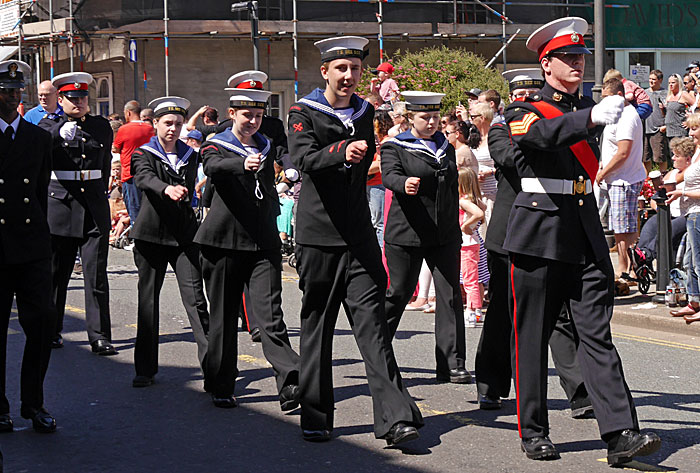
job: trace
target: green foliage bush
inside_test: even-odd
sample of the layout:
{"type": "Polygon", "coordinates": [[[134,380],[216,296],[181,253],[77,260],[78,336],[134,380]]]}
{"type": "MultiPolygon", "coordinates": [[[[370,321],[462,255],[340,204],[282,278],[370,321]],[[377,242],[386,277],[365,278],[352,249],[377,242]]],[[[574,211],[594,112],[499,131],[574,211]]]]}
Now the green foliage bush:
{"type": "MultiPolygon", "coordinates": [[[[445,93],[442,103],[442,111],[446,112],[455,108],[460,101],[466,105],[467,101],[466,92],[473,88],[484,90],[492,88],[498,91],[504,99],[507,99],[508,91],[507,83],[496,69],[485,68],[486,62],[483,57],[459,48],[448,48],[444,46],[425,48],[414,52],[397,50],[393,57],[386,59],[394,65],[395,71],[392,77],[399,84],[400,91],[413,90],[420,90],[445,93]]],[[[365,97],[370,93],[370,79],[375,76],[370,73],[368,68],[363,75],[357,90],[358,94],[365,97]]]]}

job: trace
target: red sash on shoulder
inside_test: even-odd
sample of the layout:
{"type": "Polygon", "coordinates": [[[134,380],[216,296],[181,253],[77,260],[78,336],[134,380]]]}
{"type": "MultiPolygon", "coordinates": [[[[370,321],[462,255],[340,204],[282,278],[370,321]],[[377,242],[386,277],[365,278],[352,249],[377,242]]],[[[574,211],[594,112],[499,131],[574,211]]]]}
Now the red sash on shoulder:
{"type": "MultiPolygon", "coordinates": [[[[595,180],[599,166],[598,161],[593,151],[587,141],[583,140],[569,147],[588,175],[591,180],[595,180]]],[[[563,115],[562,111],[550,104],[540,101],[535,102],[527,102],[534,106],[545,118],[550,119],[563,115]]]]}

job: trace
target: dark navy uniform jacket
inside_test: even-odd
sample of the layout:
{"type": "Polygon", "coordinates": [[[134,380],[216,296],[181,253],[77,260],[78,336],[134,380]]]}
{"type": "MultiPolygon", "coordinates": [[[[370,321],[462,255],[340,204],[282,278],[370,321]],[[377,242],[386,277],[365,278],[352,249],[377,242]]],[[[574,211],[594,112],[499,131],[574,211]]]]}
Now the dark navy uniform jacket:
{"type": "Polygon", "coordinates": [[[350,104],[353,109],[352,126],[346,127],[325,98],[321,89],[317,89],[291,107],[288,116],[289,150],[292,162],[302,175],[302,182],[297,210],[296,242],[307,245],[340,246],[363,244],[377,238],[371,223],[366,192],[367,173],[375,153],[375,144],[373,126],[374,109],[370,104],[356,95],[352,96],[350,104]],[[368,148],[364,157],[359,163],[350,165],[345,159],[346,148],[351,142],[365,140],[368,148]]]}
{"type": "Polygon", "coordinates": [[[485,242],[485,246],[488,250],[507,255],[509,253],[502,248],[504,242],[511,210],[516,197],[520,190],[520,178],[517,173],[516,164],[516,159],[522,159],[522,152],[518,146],[513,146],[513,140],[507,125],[502,123],[496,123],[490,129],[488,135],[488,145],[490,155],[494,162],[496,171],[496,178],[498,182],[498,188],[485,242]]]}
{"type": "Polygon", "coordinates": [[[213,186],[213,194],[210,210],[195,236],[195,243],[224,249],[249,251],[268,250],[278,250],[281,246],[276,220],[280,212],[279,200],[274,183],[274,170],[275,150],[270,141],[258,132],[253,137],[259,151],[263,156],[263,160],[257,172],[245,170],[244,163],[248,153],[229,128],[203,143],[200,151],[202,155],[204,172],[213,186]]]}
{"type": "Polygon", "coordinates": [[[432,136],[437,148],[435,153],[408,130],[383,143],[381,149],[382,180],[385,187],[393,192],[385,226],[384,240],[388,243],[403,246],[428,247],[460,242],[458,176],[454,149],[439,131],[432,136]],[[417,195],[408,195],[405,191],[405,182],[410,177],[420,177],[420,183],[417,195]]]}
{"type": "Polygon", "coordinates": [[[87,232],[98,229],[101,235],[108,235],[111,229],[111,222],[107,191],[111,168],[113,132],[107,120],[103,117],[87,115],[77,121],[79,127],[73,140],[66,141],[59,134],[60,127],[70,119],[66,116],[51,115],[41,120],[39,126],[50,132],[53,137],[53,171],[101,170],[102,177],[94,180],[51,180],[49,187],[48,216],[49,224],[52,235],[68,237],[83,238],[87,232]]]}
{"type": "Polygon", "coordinates": [[[174,169],[170,164],[165,151],[159,143],[157,136],[153,136],[148,143],[135,150],[132,156],[131,167],[135,186],[143,191],[143,197],[139,214],[131,234],[134,239],[170,246],[184,246],[191,244],[199,226],[190,201],[194,194],[199,162],[199,154],[181,141],[177,139],[176,148],[178,159],[174,169]],[[163,192],[170,185],[182,185],[188,189],[187,197],[180,201],[174,201],[163,192]]]}
{"type": "Polygon", "coordinates": [[[50,178],[52,141],[49,133],[20,118],[18,127],[11,145],[0,148],[0,264],[22,264],[51,257],[51,248],[49,228],[47,222],[47,192],[50,178]]]}
{"type": "MultiPolygon", "coordinates": [[[[547,83],[539,95],[531,97],[524,102],[515,102],[507,107],[505,117],[515,143],[522,152],[516,159],[516,166],[519,177],[531,177],[576,180],[590,178],[568,146],[587,139],[597,157],[599,152],[594,138],[602,131],[602,127],[587,128],[590,115],[589,108],[595,104],[592,100],[557,91],[547,83]],[[531,102],[542,100],[565,112],[562,116],[545,120],[531,102]]],[[[503,247],[510,252],[523,254],[570,263],[583,263],[594,257],[596,261],[610,257],[599,217],[596,200],[593,193],[572,195],[521,192],[516,195],[503,247]]]]}

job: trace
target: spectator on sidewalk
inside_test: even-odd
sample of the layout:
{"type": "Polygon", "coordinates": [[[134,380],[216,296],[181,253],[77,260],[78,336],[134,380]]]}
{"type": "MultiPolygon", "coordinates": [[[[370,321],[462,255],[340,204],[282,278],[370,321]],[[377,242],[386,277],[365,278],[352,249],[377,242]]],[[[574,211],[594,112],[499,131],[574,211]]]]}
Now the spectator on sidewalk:
{"type": "Polygon", "coordinates": [[[675,137],[681,137],[688,136],[688,130],[683,125],[688,107],[692,106],[695,102],[694,97],[686,91],[681,88],[682,80],[680,74],[672,74],[668,80],[668,92],[665,105],[666,110],[665,119],[665,126],[660,129],[664,132],[669,140],[675,137]]]}
{"type": "Polygon", "coordinates": [[[57,90],[49,79],[40,83],[37,90],[39,105],[28,111],[23,118],[27,121],[35,125],[49,114],[55,114],[59,116],[63,114],[63,109],[58,103],[58,94],[57,90]]]}
{"type": "MultiPolygon", "coordinates": [[[[601,164],[596,180],[600,186],[601,182],[607,187],[610,201],[609,214],[609,226],[615,235],[615,241],[618,254],[618,265],[616,273],[623,279],[630,279],[628,272],[630,263],[626,249],[633,245],[638,235],[638,198],[646,173],[642,160],[643,130],[641,119],[633,106],[625,99],[625,108],[617,124],[607,125],[604,130],[601,141],[601,164]]],[[[624,85],[617,79],[610,79],[603,84],[602,97],[618,95],[625,97],[624,85]]]]}
{"type": "Polygon", "coordinates": [[[650,72],[649,77],[649,81],[650,87],[645,90],[651,101],[652,109],[652,113],[645,121],[644,148],[644,153],[643,158],[645,167],[648,173],[651,169],[653,163],[657,163],[661,172],[665,172],[667,168],[669,152],[668,140],[665,135],[661,130],[665,122],[665,115],[666,111],[664,101],[668,92],[661,88],[664,76],[662,71],[655,69],[650,72]]]}
{"type": "Polygon", "coordinates": [[[144,108],[139,115],[140,116],[140,120],[145,122],[153,126],[154,114],[153,109],[149,108],[144,108]]]}
{"type": "Polygon", "coordinates": [[[477,147],[481,138],[478,130],[475,125],[459,120],[449,122],[443,132],[451,145],[455,148],[457,165],[458,169],[471,168],[478,176],[478,162],[474,154],[471,150],[471,146],[477,147]]]}
{"type": "Polygon", "coordinates": [[[682,214],[686,216],[687,240],[687,245],[690,250],[690,263],[687,268],[688,280],[687,292],[689,305],[678,310],[671,311],[671,315],[675,317],[683,316],[687,324],[700,320],[700,288],[698,282],[698,273],[700,269],[700,160],[698,156],[700,152],[700,114],[692,114],[685,122],[689,129],[689,133],[697,147],[691,164],[683,173],[684,187],[668,192],[668,204],[680,198],[680,206],[682,214]]]}
{"type": "Polygon", "coordinates": [[[395,69],[389,62],[383,62],[374,70],[372,70],[372,73],[377,74],[377,77],[371,79],[371,91],[378,94],[381,99],[384,103],[392,103],[397,100],[399,93],[399,88],[396,82],[392,77],[395,69]]]}
{"type": "Polygon", "coordinates": [[[645,90],[634,82],[626,79],[622,76],[621,72],[615,69],[609,69],[604,76],[603,81],[605,82],[610,79],[617,79],[622,82],[625,90],[624,97],[630,104],[634,106],[642,120],[646,119],[652,112],[652,105],[649,97],[645,90]]]}
{"type": "MultiPolygon", "coordinates": [[[[488,105],[493,112],[492,120],[490,124],[492,125],[496,123],[502,123],[506,122],[500,110],[502,102],[500,94],[496,90],[492,89],[489,89],[485,91],[480,93],[478,99],[478,103],[484,103],[488,105]]],[[[470,104],[470,108],[472,108],[471,103],[470,104]]]]}
{"type": "Polygon", "coordinates": [[[113,143],[112,152],[120,154],[122,187],[124,201],[132,224],[134,224],[139,213],[141,198],[141,191],[135,186],[131,170],[131,158],[134,151],[149,141],[154,135],[154,130],[152,125],[141,120],[140,115],[142,111],[138,101],[133,100],[126,103],[124,107],[124,115],[127,122],[119,128],[113,143]]]}
{"type": "MultiPolygon", "coordinates": [[[[633,269],[636,271],[639,266],[645,264],[650,266],[657,255],[656,244],[658,233],[658,214],[654,214],[642,227],[639,240],[636,246],[628,250],[633,269]]],[[[668,172],[664,177],[664,184],[670,183],[675,184],[677,190],[682,190],[684,186],[683,173],[691,163],[696,146],[691,137],[675,138],[671,141],[672,158],[674,165],[674,169],[668,172]]],[[[671,235],[673,255],[677,253],[683,236],[686,232],[686,218],[681,214],[680,201],[676,200],[669,205],[671,217],[671,235]]],[[[651,199],[651,207],[656,211],[656,202],[651,199]]]]}
{"type": "Polygon", "coordinates": [[[217,132],[219,123],[218,118],[218,111],[214,108],[208,105],[204,105],[197,110],[189,119],[186,123],[185,128],[188,131],[197,130],[201,132],[205,139],[209,134],[217,132]],[[201,124],[196,123],[201,117],[201,124]]]}

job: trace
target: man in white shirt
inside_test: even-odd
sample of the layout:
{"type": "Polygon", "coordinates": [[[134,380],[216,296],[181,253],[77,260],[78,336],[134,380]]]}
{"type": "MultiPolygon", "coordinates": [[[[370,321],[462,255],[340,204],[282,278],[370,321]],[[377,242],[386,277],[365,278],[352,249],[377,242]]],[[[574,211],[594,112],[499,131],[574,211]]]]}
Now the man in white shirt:
{"type": "MultiPolygon", "coordinates": [[[[642,160],[643,150],[643,126],[635,107],[625,100],[625,108],[618,123],[606,126],[601,139],[601,159],[600,168],[596,178],[597,184],[606,183],[610,201],[608,227],[613,230],[618,254],[618,265],[616,273],[623,279],[629,279],[628,269],[630,264],[627,250],[636,240],[638,233],[637,202],[646,173],[642,160]]],[[[602,97],[618,95],[624,97],[624,86],[619,79],[611,79],[603,83],[602,97]]]]}

